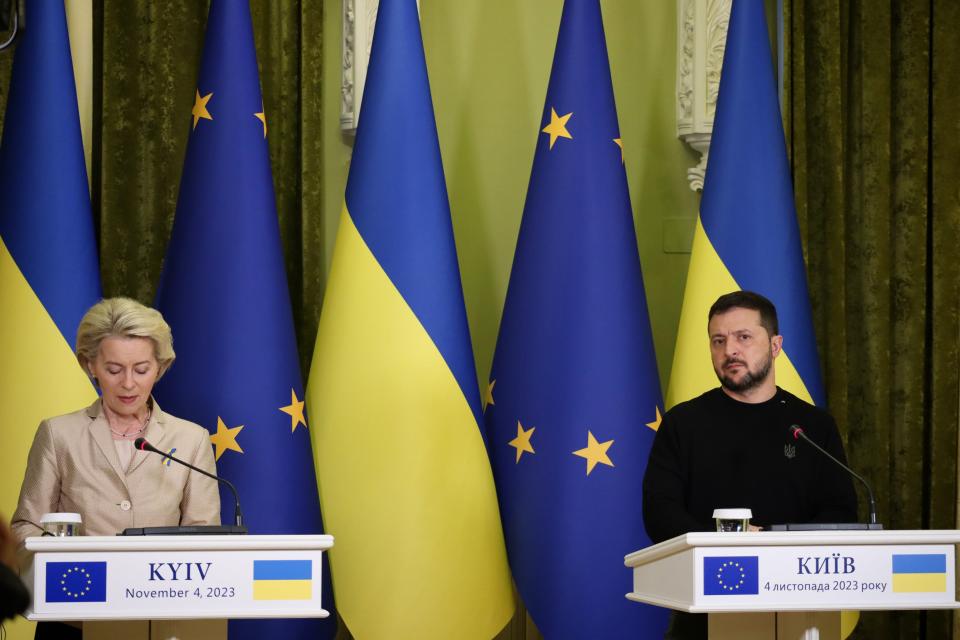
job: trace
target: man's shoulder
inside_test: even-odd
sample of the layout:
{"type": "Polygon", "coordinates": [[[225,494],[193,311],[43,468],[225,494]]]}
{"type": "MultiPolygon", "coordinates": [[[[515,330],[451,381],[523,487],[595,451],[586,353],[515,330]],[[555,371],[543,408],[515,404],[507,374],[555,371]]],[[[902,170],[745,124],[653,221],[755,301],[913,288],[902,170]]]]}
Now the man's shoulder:
{"type": "Polygon", "coordinates": [[[790,392],[778,387],[777,396],[780,402],[784,403],[785,409],[788,415],[795,421],[805,421],[809,424],[803,424],[799,426],[807,426],[833,423],[833,416],[826,410],[802,399],[790,392]]]}
{"type": "Polygon", "coordinates": [[[666,412],[664,416],[665,421],[682,423],[688,418],[702,415],[716,410],[718,403],[721,399],[717,396],[722,393],[721,388],[717,387],[694,398],[678,403],[666,412]]]}
{"type": "Polygon", "coordinates": [[[720,387],[716,387],[698,396],[679,403],[670,409],[667,413],[696,411],[713,405],[718,401],[718,394],[723,393],[720,387]]]}

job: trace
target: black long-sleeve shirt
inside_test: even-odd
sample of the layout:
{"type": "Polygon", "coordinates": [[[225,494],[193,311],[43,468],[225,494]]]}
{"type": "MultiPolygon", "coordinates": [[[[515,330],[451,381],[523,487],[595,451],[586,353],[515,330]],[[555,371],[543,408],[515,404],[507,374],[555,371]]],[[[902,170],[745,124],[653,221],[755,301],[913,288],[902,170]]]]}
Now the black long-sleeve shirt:
{"type": "Polygon", "coordinates": [[[652,447],[643,484],[643,513],[647,534],[656,543],[687,532],[716,530],[712,515],[714,508],[751,508],[753,515],[751,523],[766,528],[775,523],[856,522],[857,498],[849,475],[803,440],[795,440],[788,427],[795,424],[803,428],[807,436],[841,461],[846,462],[836,423],[828,413],[779,388],[771,401],[755,404],[739,402],[718,388],[677,406],[665,413],[652,447]]]}

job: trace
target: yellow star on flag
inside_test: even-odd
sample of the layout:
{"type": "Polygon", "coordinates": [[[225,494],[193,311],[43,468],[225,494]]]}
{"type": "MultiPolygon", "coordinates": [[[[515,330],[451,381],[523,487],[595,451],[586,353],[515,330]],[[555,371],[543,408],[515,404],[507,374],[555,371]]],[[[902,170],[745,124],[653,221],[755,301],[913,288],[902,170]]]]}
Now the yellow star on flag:
{"type": "Polygon", "coordinates": [[[521,457],[524,452],[535,453],[530,440],[536,427],[532,427],[528,430],[524,430],[519,420],[517,421],[517,436],[508,443],[516,449],[516,463],[519,463],[521,457]]]}
{"type": "Polygon", "coordinates": [[[621,163],[624,164],[623,143],[621,138],[617,138],[612,141],[620,148],[621,152],[621,163]]]}
{"type": "Polygon", "coordinates": [[[588,429],[588,442],[587,447],[573,452],[573,454],[581,457],[587,459],[587,468],[586,473],[588,477],[598,463],[602,463],[612,467],[614,465],[608,456],[607,451],[614,441],[610,440],[602,443],[598,442],[588,429]]]}
{"type": "Polygon", "coordinates": [[[658,406],[655,406],[655,421],[645,424],[654,431],[658,431],[662,418],[658,406]]]}
{"type": "Polygon", "coordinates": [[[256,118],[262,122],[263,128],[263,135],[265,139],[267,136],[267,124],[264,110],[263,111],[253,114],[256,118]]]}
{"type": "Polygon", "coordinates": [[[493,390],[497,380],[493,379],[488,385],[483,398],[483,411],[485,412],[486,408],[490,405],[495,405],[493,394],[493,390]]]}
{"type": "Polygon", "coordinates": [[[212,92],[205,96],[201,97],[197,89],[196,94],[195,103],[192,109],[193,121],[193,129],[195,129],[198,123],[201,118],[212,120],[214,119],[207,109],[206,106],[213,94],[212,92]]]}
{"type": "Polygon", "coordinates": [[[279,410],[291,416],[291,431],[294,433],[298,425],[302,423],[306,428],[307,426],[304,414],[304,408],[305,402],[297,398],[295,390],[291,389],[291,404],[280,408],[279,410]]]}
{"type": "Polygon", "coordinates": [[[243,454],[243,450],[236,441],[237,435],[245,427],[242,425],[229,429],[218,415],[217,433],[210,435],[211,442],[215,447],[215,459],[218,461],[225,451],[229,449],[243,454]]]}
{"type": "Polygon", "coordinates": [[[573,137],[566,128],[566,124],[573,114],[572,112],[559,117],[554,108],[551,107],[551,120],[549,124],[542,129],[542,132],[550,135],[549,149],[552,149],[558,137],[562,137],[572,139],[573,137]]]}

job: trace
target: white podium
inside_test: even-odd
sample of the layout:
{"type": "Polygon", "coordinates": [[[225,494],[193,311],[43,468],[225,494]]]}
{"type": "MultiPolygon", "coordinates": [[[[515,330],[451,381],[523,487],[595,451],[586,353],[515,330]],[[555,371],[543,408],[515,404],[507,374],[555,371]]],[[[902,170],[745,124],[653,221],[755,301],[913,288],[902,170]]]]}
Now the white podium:
{"type": "Polygon", "coordinates": [[[841,610],[948,609],[960,607],[956,597],[955,545],[960,541],[960,531],[902,531],[836,531],[725,533],[689,533],[627,555],[624,564],[633,570],[633,591],[625,596],[632,600],[689,612],[709,613],[710,639],[736,638],[746,640],[766,638],[815,639],[839,638],[841,610]]]}
{"type": "MultiPolygon", "coordinates": [[[[321,606],[322,554],[334,544],[330,535],[196,536],[68,537],[38,537],[26,539],[26,549],[34,553],[32,565],[24,577],[33,599],[26,616],[29,620],[86,621],[157,620],[193,620],[239,618],[291,618],[326,617],[330,614],[321,606]]],[[[197,634],[178,632],[170,635],[209,637],[210,626],[201,624],[197,634]]],[[[90,637],[88,630],[97,628],[97,624],[84,624],[84,637],[90,637]]]]}

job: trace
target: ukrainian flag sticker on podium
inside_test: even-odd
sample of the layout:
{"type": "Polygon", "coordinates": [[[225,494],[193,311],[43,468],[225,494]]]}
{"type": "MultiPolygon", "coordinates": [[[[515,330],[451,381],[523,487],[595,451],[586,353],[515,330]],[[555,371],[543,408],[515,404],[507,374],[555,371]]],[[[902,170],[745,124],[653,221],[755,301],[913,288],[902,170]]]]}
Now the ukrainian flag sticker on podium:
{"type": "Polygon", "coordinates": [[[946,578],[946,554],[893,554],[892,559],[892,574],[893,591],[898,593],[945,592],[947,583],[946,578]]]}
{"type": "Polygon", "coordinates": [[[312,600],[312,560],[254,560],[254,600],[312,600]]]}

